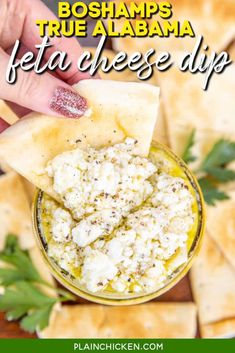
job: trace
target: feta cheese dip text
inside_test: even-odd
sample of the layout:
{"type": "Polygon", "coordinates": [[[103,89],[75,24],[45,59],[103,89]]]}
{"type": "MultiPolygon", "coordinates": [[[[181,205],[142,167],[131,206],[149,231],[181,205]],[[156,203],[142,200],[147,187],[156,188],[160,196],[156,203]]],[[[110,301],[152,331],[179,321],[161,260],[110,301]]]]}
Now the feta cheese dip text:
{"type": "Polygon", "coordinates": [[[102,292],[124,294],[151,293],[164,286],[177,268],[187,262],[191,235],[197,227],[197,203],[193,188],[182,170],[175,161],[159,149],[152,148],[148,158],[137,156],[134,152],[136,141],[128,137],[124,142],[98,150],[90,147],[85,150],[79,148],[60,154],[47,164],[46,172],[53,180],[53,189],[57,193],[60,203],[44,194],[41,205],[41,225],[46,244],[49,257],[65,272],[89,292],[96,293],[102,292]]]}

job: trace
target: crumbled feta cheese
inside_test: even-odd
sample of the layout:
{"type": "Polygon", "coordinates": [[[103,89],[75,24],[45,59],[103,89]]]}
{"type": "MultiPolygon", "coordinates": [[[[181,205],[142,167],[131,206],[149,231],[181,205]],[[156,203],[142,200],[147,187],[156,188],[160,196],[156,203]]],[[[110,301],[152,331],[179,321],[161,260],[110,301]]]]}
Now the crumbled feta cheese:
{"type": "Polygon", "coordinates": [[[47,167],[47,174],[53,178],[53,187],[60,197],[64,207],[58,204],[47,196],[44,205],[44,216],[49,226],[48,255],[53,258],[62,268],[72,274],[77,273],[77,278],[90,292],[104,291],[110,288],[119,293],[136,293],[145,292],[150,293],[163,286],[167,279],[177,267],[187,261],[187,243],[189,232],[195,222],[195,217],[192,207],[194,198],[188,186],[186,179],[171,175],[171,168],[174,169],[169,160],[165,161],[162,155],[149,160],[141,157],[135,156],[133,152],[135,144],[134,139],[128,139],[123,143],[98,150],[90,148],[84,151],[79,149],[63,153],[52,160],[47,167]]]}
{"type": "Polygon", "coordinates": [[[55,241],[62,242],[67,242],[70,240],[72,227],[74,224],[74,222],[69,212],[65,210],[60,207],[57,207],[52,213],[52,224],[51,222],[52,235],[55,241]]]}
{"type": "Polygon", "coordinates": [[[70,270],[74,267],[75,268],[79,266],[80,264],[77,250],[74,245],[74,244],[71,243],[65,246],[61,243],[50,242],[48,248],[48,255],[53,258],[59,264],[61,268],[69,272],[73,272],[70,270]]]}
{"type": "Polygon", "coordinates": [[[78,246],[84,247],[103,235],[111,233],[121,220],[121,214],[114,209],[104,209],[106,210],[96,212],[85,218],[77,224],[77,226],[72,229],[72,234],[73,240],[78,246]]]}
{"type": "Polygon", "coordinates": [[[97,250],[93,250],[85,259],[82,269],[82,281],[87,287],[91,292],[95,292],[101,290],[108,282],[114,278],[118,271],[116,267],[108,256],[97,250]]]}
{"type": "Polygon", "coordinates": [[[70,210],[75,218],[79,220],[85,215],[107,208],[119,208],[125,217],[126,213],[143,202],[153,191],[151,184],[147,179],[156,171],[156,167],[148,159],[134,156],[135,139],[127,139],[124,143],[117,144],[110,147],[97,150],[90,148],[84,151],[78,148],[74,150],[62,153],[53,159],[48,165],[46,169],[49,176],[53,178],[53,187],[60,197],[66,208],[70,210]]]}

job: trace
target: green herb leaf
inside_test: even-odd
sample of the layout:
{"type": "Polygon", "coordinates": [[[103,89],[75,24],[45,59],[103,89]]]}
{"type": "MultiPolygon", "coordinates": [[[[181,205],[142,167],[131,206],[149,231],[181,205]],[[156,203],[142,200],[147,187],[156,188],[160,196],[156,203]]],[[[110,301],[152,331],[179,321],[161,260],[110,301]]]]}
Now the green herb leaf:
{"type": "Polygon", "coordinates": [[[0,296],[0,310],[7,312],[6,316],[8,320],[13,320],[22,318],[21,323],[21,327],[30,332],[34,332],[37,328],[41,329],[45,328],[49,321],[50,316],[53,305],[57,302],[57,298],[52,298],[47,296],[40,291],[36,286],[29,282],[16,282],[16,283],[13,289],[7,288],[2,296],[0,296]]]}
{"type": "Polygon", "coordinates": [[[21,320],[21,328],[31,333],[35,332],[37,330],[41,330],[47,327],[49,323],[49,321],[50,315],[54,304],[50,304],[42,308],[35,310],[26,316],[21,320]]]}
{"type": "Polygon", "coordinates": [[[48,324],[51,312],[53,307],[56,302],[61,302],[69,300],[74,300],[74,296],[66,291],[59,289],[54,289],[58,292],[58,297],[51,297],[45,294],[42,290],[43,286],[49,286],[40,276],[37,270],[34,266],[28,253],[20,249],[17,238],[13,235],[9,235],[6,240],[5,248],[0,254],[0,260],[5,262],[6,267],[0,269],[0,284],[5,287],[4,295],[0,295],[0,310],[5,311],[7,320],[12,320],[21,319],[21,327],[29,332],[33,332],[37,329],[44,329],[48,324]]]}
{"type": "Polygon", "coordinates": [[[182,155],[182,159],[187,163],[188,163],[192,162],[196,160],[196,157],[193,155],[192,150],[193,145],[194,147],[195,141],[195,129],[193,129],[190,135],[186,144],[185,149],[182,155]]]}
{"type": "Polygon", "coordinates": [[[215,184],[213,182],[206,178],[200,178],[198,181],[203,193],[204,198],[207,204],[210,205],[215,206],[216,202],[216,201],[229,199],[229,196],[224,192],[219,190],[215,184]]]}
{"type": "Polygon", "coordinates": [[[14,288],[6,288],[4,294],[0,296],[0,310],[6,311],[22,307],[29,309],[37,307],[42,307],[49,304],[56,302],[56,298],[52,298],[47,296],[40,291],[37,287],[29,282],[19,282],[21,281],[15,283],[14,288]]]}
{"type": "Polygon", "coordinates": [[[224,139],[222,139],[215,143],[215,144],[202,163],[201,168],[201,170],[208,172],[210,175],[210,171],[214,168],[218,167],[222,168],[226,167],[227,164],[235,160],[235,143],[224,139]]]}
{"type": "Polygon", "coordinates": [[[8,311],[7,310],[6,317],[8,321],[10,321],[19,319],[25,315],[27,315],[28,310],[28,306],[24,307],[22,304],[21,306],[8,311]]]}
{"type": "MultiPolygon", "coordinates": [[[[214,145],[210,151],[206,156],[202,162],[197,172],[195,172],[196,176],[200,175],[199,179],[199,183],[201,187],[206,203],[210,205],[215,205],[216,201],[229,199],[229,195],[219,189],[220,183],[224,183],[235,180],[235,170],[227,169],[226,166],[233,161],[235,161],[235,142],[229,141],[225,139],[219,139],[214,145]]],[[[195,130],[193,130],[190,135],[188,140],[182,157],[186,163],[189,163],[195,161],[195,157],[192,153],[192,148],[195,143],[195,130]]]]}
{"type": "MultiPolygon", "coordinates": [[[[0,260],[16,268],[21,277],[21,280],[24,279],[28,281],[37,282],[43,282],[38,272],[32,262],[27,252],[20,249],[18,244],[17,237],[13,236],[14,235],[9,235],[6,240],[5,248],[0,254],[0,260]]],[[[5,283],[7,283],[7,279],[6,277],[7,271],[3,274],[5,283]]],[[[13,272],[8,272],[10,277],[13,276],[13,272]]],[[[11,280],[9,278],[9,284],[11,284],[11,280]]],[[[1,275],[0,280],[1,282],[1,275]]]]}
{"type": "Polygon", "coordinates": [[[216,180],[222,183],[230,182],[231,181],[235,180],[235,171],[228,169],[217,167],[212,167],[214,168],[210,168],[210,175],[214,177],[216,180]]]}
{"type": "Polygon", "coordinates": [[[0,268],[0,285],[7,287],[13,284],[17,281],[21,281],[25,279],[25,275],[16,269],[8,268],[0,268]]]}

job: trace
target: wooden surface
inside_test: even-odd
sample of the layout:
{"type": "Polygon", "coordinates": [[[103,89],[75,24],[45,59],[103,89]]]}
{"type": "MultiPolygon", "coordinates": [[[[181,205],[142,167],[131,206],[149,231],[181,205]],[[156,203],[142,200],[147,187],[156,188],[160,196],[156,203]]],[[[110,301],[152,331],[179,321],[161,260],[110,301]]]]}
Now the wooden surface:
{"type": "MultiPolygon", "coordinates": [[[[192,301],[192,296],[188,276],[186,276],[174,287],[172,289],[153,301],[176,302],[183,302],[192,301]]],[[[36,335],[27,333],[22,330],[17,322],[7,322],[4,318],[4,313],[0,313],[0,338],[36,338],[36,335]]],[[[82,298],[78,298],[77,302],[80,304],[91,304],[91,303],[82,298]]]]}

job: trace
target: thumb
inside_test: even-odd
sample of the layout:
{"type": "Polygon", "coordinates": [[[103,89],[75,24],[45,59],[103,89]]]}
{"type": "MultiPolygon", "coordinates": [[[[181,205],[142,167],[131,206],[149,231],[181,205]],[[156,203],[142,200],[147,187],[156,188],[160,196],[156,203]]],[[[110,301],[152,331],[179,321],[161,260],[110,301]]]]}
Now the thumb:
{"type": "Polygon", "coordinates": [[[83,116],[87,108],[87,103],[85,98],[81,96],[70,86],[64,82],[46,72],[42,75],[38,75],[33,71],[25,72],[20,69],[19,68],[16,82],[14,84],[10,84],[6,81],[5,77],[9,60],[11,58],[0,48],[0,98],[13,102],[29,109],[49,115],[64,116],[71,118],[77,118],[83,116]]]}

